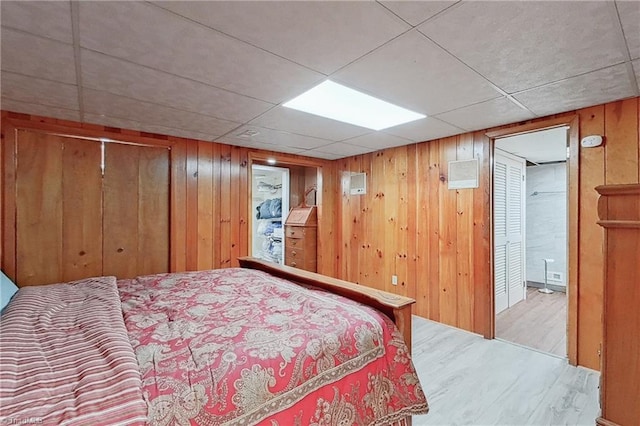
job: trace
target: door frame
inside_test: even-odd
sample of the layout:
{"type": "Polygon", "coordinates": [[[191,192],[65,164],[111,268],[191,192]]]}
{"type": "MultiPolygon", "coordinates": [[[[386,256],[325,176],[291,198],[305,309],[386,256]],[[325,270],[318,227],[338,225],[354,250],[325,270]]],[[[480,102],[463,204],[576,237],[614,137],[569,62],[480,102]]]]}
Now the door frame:
{"type": "MultiPolygon", "coordinates": [[[[568,235],[567,260],[568,270],[567,296],[568,300],[567,313],[567,356],[569,364],[577,366],[578,330],[579,267],[578,243],[579,209],[579,119],[577,114],[563,117],[552,118],[516,126],[491,131],[484,133],[489,139],[489,147],[491,169],[490,174],[490,205],[493,206],[493,168],[496,139],[560,127],[568,127],[568,139],[569,157],[567,161],[567,213],[568,235]]],[[[491,290],[486,301],[488,314],[487,323],[490,324],[489,332],[484,338],[495,339],[495,294],[491,290]]],[[[494,267],[493,210],[491,206],[490,213],[490,245],[491,249],[490,280],[493,291],[494,273],[494,267]]]]}
{"type": "MultiPolygon", "coordinates": [[[[314,168],[316,169],[316,203],[318,224],[317,226],[318,236],[317,246],[318,244],[317,257],[318,273],[330,276],[336,276],[336,262],[332,262],[333,270],[326,270],[322,269],[323,263],[321,257],[324,250],[323,245],[334,244],[330,252],[336,253],[336,241],[324,241],[320,237],[324,231],[323,218],[324,214],[323,207],[323,178],[325,170],[330,174],[331,170],[327,170],[322,161],[308,157],[294,157],[287,154],[272,152],[250,150],[248,154],[248,178],[253,180],[252,167],[254,164],[285,168],[289,166],[300,166],[314,168]]],[[[249,248],[253,239],[252,230],[252,226],[248,226],[248,240],[249,248]]],[[[248,185],[248,198],[252,200],[252,185],[248,185]]],[[[249,202],[248,209],[248,215],[254,215],[249,202]]],[[[331,216],[331,211],[326,213],[331,216]]]]}
{"type": "MultiPolygon", "coordinates": [[[[290,194],[290,169],[287,167],[272,165],[267,165],[256,163],[252,163],[250,167],[250,198],[249,206],[251,214],[249,216],[249,233],[250,237],[249,246],[249,255],[254,257],[254,233],[253,231],[257,221],[253,207],[253,189],[255,184],[254,175],[254,170],[262,170],[276,172],[280,172],[282,175],[281,200],[282,198],[282,216],[281,221],[283,226],[290,208],[289,202],[290,194]]],[[[282,244],[282,260],[281,264],[285,265],[285,253],[284,238],[282,244]]]]}

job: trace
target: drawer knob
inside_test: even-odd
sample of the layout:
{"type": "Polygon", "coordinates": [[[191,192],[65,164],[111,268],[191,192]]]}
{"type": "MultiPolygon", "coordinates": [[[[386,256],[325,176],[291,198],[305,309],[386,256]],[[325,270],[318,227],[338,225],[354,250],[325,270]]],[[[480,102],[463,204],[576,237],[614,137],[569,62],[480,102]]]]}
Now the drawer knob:
{"type": "Polygon", "coordinates": [[[296,267],[297,263],[294,261],[295,262],[291,262],[291,266],[294,267],[296,267]]]}
{"type": "Polygon", "coordinates": [[[294,250],[293,252],[292,250],[292,255],[295,256],[296,256],[297,252],[294,250]]]}

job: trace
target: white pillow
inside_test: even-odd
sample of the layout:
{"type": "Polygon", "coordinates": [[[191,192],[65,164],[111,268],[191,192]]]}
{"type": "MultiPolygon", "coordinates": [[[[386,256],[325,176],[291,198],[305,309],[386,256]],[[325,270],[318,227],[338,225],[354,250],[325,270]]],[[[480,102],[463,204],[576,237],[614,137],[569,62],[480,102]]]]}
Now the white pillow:
{"type": "Polygon", "coordinates": [[[0,308],[0,312],[4,309],[9,302],[13,296],[18,290],[18,287],[3,273],[5,272],[0,271],[1,276],[0,279],[0,301],[1,303],[0,308]]]}

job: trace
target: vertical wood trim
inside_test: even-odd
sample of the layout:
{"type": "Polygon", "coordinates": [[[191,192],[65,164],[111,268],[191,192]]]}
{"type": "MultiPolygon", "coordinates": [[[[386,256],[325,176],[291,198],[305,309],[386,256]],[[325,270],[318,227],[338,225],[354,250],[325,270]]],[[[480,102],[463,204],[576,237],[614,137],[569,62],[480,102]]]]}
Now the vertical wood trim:
{"type": "MultiPolygon", "coordinates": [[[[416,211],[415,205],[417,201],[416,186],[417,168],[418,170],[417,157],[417,144],[406,146],[407,152],[407,160],[406,183],[407,187],[403,203],[403,207],[406,211],[407,219],[405,232],[407,233],[407,242],[406,253],[408,265],[407,266],[407,279],[408,287],[407,296],[416,299],[418,292],[417,273],[416,269],[417,263],[417,251],[416,253],[418,235],[416,211]]],[[[412,312],[416,312],[416,305],[412,304],[412,312]]]]}
{"type": "Polygon", "coordinates": [[[197,141],[188,141],[186,148],[186,169],[187,173],[186,180],[186,252],[187,256],[186,261],[186,270],[192,271],[198,269],[199,244],[198,223],[198,154],[198,148],[199,146],[197,141]]]}
{"type": "Polygon", "coordinates": [[[580,202],[579,193],[580,189],[579,170],[580,153],[579,148],[579,115],[570,122],[569,137],[569,148],[570,152],[568,176],[568,225],[569,229],[568,248],[568,267],[569,271],[568,294],[567,342],[567,355],[570,365],[577,365],[578,359],[578,310],[579,288],[578,284],[580,279],[579,272],[579,231],[580,227],[579,216],[579,208],[580,202]]]}
{"type": "Polygon", "coordinates": [[[429,196],[428,168],[429,170],[428,144],[416,144],[415,149],[415,173],[414,196],[416,200],[413,213],[415,228],[415,251],[414,255],[415,263],[414,271],[415,285],[415,314],[425,318],[430,318],[429,302],[430,304],[429,293],[428,264],[430,258],[429,247],[429,231],[426,218],[429,217],[427,208],[429,196]]]}
{"type": "Polygon", "coordinates": [[[385,202],[386,190],[385,184],[386,176],[385,168],[386,164],[385,160],[388,154],[388,151],[379,151],[372,155],[371,172],[367,175],[371,177],[373,193],[371,200],[369,212],[371,219],[371,228],[376,232],[369,232],[373,261],[366,265],[367,269],[371,269],[367,281],[362,280],[361,283],[372,286],[378,289],[384,289],[388,279],[385,275],[384,262],[384,256],[393,253],[393,248],[389,248],[385,247],[385,238],[384,234],[385,226],[385,210],[384,206],[385,202]]]}
{"type": "Polygon", "coordinates": [[[3,179],[3,185],[2,190],[3,194],[2,223],[3,230],[2,234],[3,238],[2,245],[2,269],[6,275],[14,281],[17,281],[16,258],[16,245],[17,241],[16,234],[16,171],[17,149],[17,135],[18,131],[15,127],[11,126],[2,131],[3,138],[2,145],[3,179]]]}
{"type": "Polygon", "coordinates": [[[171,228],[170,251],[171,255],[170,270],[173,272],[181,272],[187,270],[187,192],[187,164],[186,143],[178,140],[171,149],[170,156],[171,169],[170,176],[171,184],[170,193],[171,201],[170,220],[171,228]]]}
{"type": "Polygon", "coordinates": [[[341,161],[340,172],[341,193],[340,214],[338,219],[340,248],[338,252],[339,267],[338,274],[338,278],[349,281],[351,281],[349,275],[350,267],[353,262],[350,256],[350,251],[349,247],[350,239],[350,234],[348,226],[348,219],[350,216],[350,199],[349,194],[350,174],[347,160],[341,161]]]}
{"type": "MultiPolygon", "coordinates": [[[[250,219],[249,214],[250,214],[252,194],[251,193],[251,187],[249,184],[251,177],[251,171],[249,166],[248,151],[246,148],[241,148],[240,154],[239,185],[239,213],[240,217],[239,232],[239,239],[238,243],[240,255],[251,255],[250,250],[250,231],[249,227],[250,219]]],[[[236,258],[233,262],[237,262],[236,258]]]]}
{"type": "MultiPolygon", "coordinates": [[[[473,213],[474,205],[473,201],[475,189],[457,189],[456,194],[456,258],[457,316],[458,327],[470,331],[475,331],[474,316],[474,281],[474,271],[473,264],[475,248],[473,242],[473,232],[469,231],[473,229],[473,213]]],[[[457,160],[466,160],[474,158],[474,142],[472,132],[460,136],[457,145],[457,160]]]]}
{"type": "Polygon", "coordinates": [[[440,147],[444,142],[440,140],[425,144],[428,149],[429,159],[428,176],[427,181],[429,189],[427,211],[431,213],[428,214],[427,225],[428,251],[429,257],[426,263],[428,276],[429,304],[430,319],[437,321],[441,321],[441,292],[439,283],[440,281],[440,234],[441,230],[440,225],[440,215],[435,213],[441,209],[440,200],[440,192],[444,190],[442,187],[440,179],[442,174],[442,161],[440,157],[440,147]]]}
{"type": "Polygon", "coordinates": [[[380,224],[379,231],[383,237],[381,243],[378,247],[382,253],[381,262],[383,266],[380,278],[382,284],[381,289],[385,291],[398,293],[404,295],[398,269],[402,247],[398,237],[400,232],[399,221],[399,208],[401,187],[401,183],[398,177],[398,164],[402,148],[387,149],[384,164],[384,200],[380,206],[384,212],[383,220],[380,224]],[[395,287],[391,283],[391,275],[397,275],[398,283],[395,287]]]}
{"type": "Polygon", "coordinates": [[[219,247],[219,263],[214,265],[215,268],[225,268],[231,265],[232,238],[231,225],[231,202],[232,198],[231,177],[231,146],[227,145],[220,145],[221,150],[219,158],[220,164],[220,186],[219,191],[220,201],[219,218],[216,222],[220,230],[218,235],[219,247]]]}
{"type": "MultiPolygon", "coordinates": [[[[604,263],[602,249],[604,242],[604,229],[597,225],[598,216],[597,211],[597,203],[598,195],[594,188],[605,183],[605,153],[606,145],[598,147],[580,149],[579,160],[580,164],[579,173],[579,199],[580,203],[578,244],[580,255],[578,275],[580,279],[577,292],[578,316],[577,329],[578,333],[577,350],[577,364],[599,371],[600,360],[598,354],[599,346],[602,340],[602,318],[603,272],[604,263]]],[[[579,129],[580,137],[593,134],[603,135],[605,130],[605,106],[600,106],[584,109],[579,112],[579,129]]]]}
{"type": "Polygon", "coordinates": [[[212,202],[211,214],[210,218],[211,222],[208,226],[212,226],[211,228],[212,232],[210,237],[212,241],[210,245],[211,249],[209,256],[213,268],[218,268],[221,263],[222,256],[221,249],[221,216],[222,186],[222,158],[223,146],[219,144],[213,144],[211,160],[212,166],[212,178],[211,187],[209,192],[212,202]]]}
{"type": "Polygon", "coordinates": [[[214,196],[214,183],[215,177],[213,167],[214,145],[207,142],[198,142],[197,173],[197,232],[198,236],[197,249],[197,264],[196,269],[201,270],[208,270],[214,268],[212,253],[217,242],[214,235],[213,222],[216,218],[213,211],[214,196]]]}
{"type": "Polygon", "coordinates": [[[440,268],[439,275],[440,297],[440,321],[449,325],[458,326],[457,284],[456,245],[456,191],[448,189],[449,172],[448,167],[449,161],[456,161],[458,136],[441,140],[440,151],[441,174],[440,179],[439,226],[440,230],[439,247],[440,268]]]}
{"type": "Polygon", "coordinates": [[[479,164],[479,187],[474,193],[473,231],[474,253],[473,265],[474,271],[474,322],[475,332],[481,334],[486,338],[491,339],[495,337],[495,325],[493,279],[493,256],[492,189],[492,172],[493,156],[492,143],[488,137],[481,132],[474,132],[474,157],[478,158],[479,164]]]}
{"type": "Polygon", "coordinates": [[[230,206],[229,215],[230,237],[230,249],[229,262],[227,266],[232,267],[239,267],[238,257],[240,257],[240,231],[244,217],[240,201],[240,194],[247,194],[246,189],[243,193],[238,191],[242,185],[241,178],[241,148],[232,145],[230,155],[230,206]],[[236,182],[236,185],[232,185],[231,182],[236,182]]]}

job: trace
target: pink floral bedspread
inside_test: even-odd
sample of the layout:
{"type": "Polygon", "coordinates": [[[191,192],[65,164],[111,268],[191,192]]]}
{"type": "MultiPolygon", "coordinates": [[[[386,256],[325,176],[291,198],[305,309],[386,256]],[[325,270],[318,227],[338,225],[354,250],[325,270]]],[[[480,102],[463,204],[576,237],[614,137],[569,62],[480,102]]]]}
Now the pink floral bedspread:
{"type": "Polygon", "coordinates": [[[150,424],[254,425],[354,425],[386,424],[410,415],[427,413],[427,403],[402,337],[390,319],[374,310],[344,298],[315,289],[306,288],[255,270],[233,268],[220,270],[147,276],[118,282],[126,325],[142,373],[143,393],[149,408],[150,424]]]}

